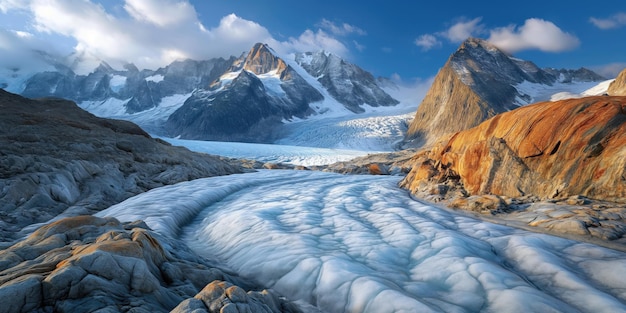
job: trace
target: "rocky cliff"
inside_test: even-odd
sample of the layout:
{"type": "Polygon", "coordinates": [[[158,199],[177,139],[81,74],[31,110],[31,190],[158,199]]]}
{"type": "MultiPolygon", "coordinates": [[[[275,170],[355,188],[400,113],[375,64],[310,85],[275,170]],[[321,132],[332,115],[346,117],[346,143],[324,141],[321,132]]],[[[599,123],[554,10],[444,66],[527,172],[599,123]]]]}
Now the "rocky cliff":
{"type": "Polygon", "coordinates": [[[617,97],[598,96],[592,97],[534,104],[498,115],[471,129],[455,133],[444,138],[429,150],[423,151],[414,157],[412,170],[400,184],[414,193],[438,183],[442,195],[449,189],[460,188],[463,195],[492,194],[513,197],[532,195],[542,198],[560,199],[576,195],[622,203],[626,201],[626,97],[617,97]]]}
{"type": "Polygon", "coordinates": [[[0,90],[0,182],[0,241],[10,241],[19,237],[23,228],[34,223],[45,222],[61,214],[68,216],[93,213],[136,194],[161,186],[197,178],[241,172],[241,167],[221,158],[192,152],[184,148],[173,147],[162,141],[153,139],[136,125],[126,121],[113,120],[98,118],[80,109],[71,101],[56,99],[32,100],[0,90]]]}
{"type": "Polygon", "coordinates": [[[616,78],[610,85],[607,91],[609,95],[614,96],[626,96],[626,69],[624,69],[616,78]]]}
{"type": "Polygon", "coordinates": [[[602,77],[586,69],[572,70],[541,69],[531,62],[514,58],[484,40],[469,37],[450,57],[442,69],[438,73],[432,86],[419,106],[406,134],[406,146],[417,147],[434,143],[440,136],[470,128],[495,115],[536,101],[532,94],[520,87],[522,83],[538,86],[547,86],[557,83],[568,83],[574,81],[600,81],[602,77]]]}

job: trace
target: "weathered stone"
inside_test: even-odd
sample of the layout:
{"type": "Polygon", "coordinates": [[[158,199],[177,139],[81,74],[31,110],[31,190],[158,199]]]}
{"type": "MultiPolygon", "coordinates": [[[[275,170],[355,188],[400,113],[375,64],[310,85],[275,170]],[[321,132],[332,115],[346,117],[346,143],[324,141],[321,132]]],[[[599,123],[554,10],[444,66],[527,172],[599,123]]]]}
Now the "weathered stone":
{"type": "MultiPolygon", "coordinates": [[[[589,198],[620,202],[626,201],[626,155],[623,148],[626,144],[626,97],[604,97],[600,96],[534,104],[501,114],[471,129],[456,133],[443,139],[431,149],[415,155],[413,169],[400,184],[415,193],[422,182],[439,183],[446,181],[459,181],[470,194],[493,194],[517,197],[528,195],[545,198],[556,195],[561,198],[579,195],[589,198]],[[541,154],[524,158],[520,154],[520,147],[537,146],[541,154]],[[594,152],[594,146],[602,145],[602,152],[594,152]]],[[[578,197],[572,203],[584,203],[584,198],[578,197]]]]}
{"type": "Polygon", "coordinates": [[[610,84],[608,88],[607,93],[612,96],[626,96],[626,69],[623,69],[618,75],[614,81],[610,84]]]}

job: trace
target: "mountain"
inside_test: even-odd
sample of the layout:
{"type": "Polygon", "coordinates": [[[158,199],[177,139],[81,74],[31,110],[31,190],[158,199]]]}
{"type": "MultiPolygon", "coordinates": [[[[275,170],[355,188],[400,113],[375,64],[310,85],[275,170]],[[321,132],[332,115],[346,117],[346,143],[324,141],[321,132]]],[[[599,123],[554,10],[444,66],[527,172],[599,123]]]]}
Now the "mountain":
{"type": "Polygon", "coordinates": [[[626,69],[624,69],[624,70],[620,72],[616,79],[610,84],[608,89],[607,92],[609,95],[616,96],[626,96],[626,69]]]}
{"type": "Polygon", "coordinates": [[[200,61],[190,60],[178,61],[157,70],[141,70],[129,63],[122,70],[114,69],[104,62],[88,75],[77,75],[68,67],[57,65],[56,69],[38,73],[29,78],[20,87],[13,91],[28,97],[56,97],[74,100],[83,108],[99,116],[130,120],[152,133],[191,139],[269,142],[286,133],[280,127],[286,121],[305,119],[314,115],[352,114],[366,111],[364,107],[393,106],[399,103],[386,93],[370,73],[332,54],[322,52],[293,55],[286,57],[280,56],[266,44],[258,43],[240,57],[220,58],[200,61]]]}
{"type": "Polygon", "coordinates": [[[358,113],[365,112],[361,104],[367,104],[374,107],[381,106],[392,106],[400,103],[387,94],[380,86],[378,81],[368,72],[353,64],[349,63],[335,55],[321,51],[313,53],[298,53],[295,58],[296,62],[302,66],[307,72],[318,80],[328,91],[332,96],[353,112],[358,113]]]}
{"type": "Polygon", "coordinates": [[[604,80],[604,78],[587,69],[572,70],[540,69],[534,63],[514,58],[486,41],[469,37],[451,56],[437,75],[431,87],[417,110],[406,136],[406,146],[419,146],[432,143],[442,135],[470,128],[495,115],[537,101],[538,90],[549,89],[553,86],[576,82],[594,82],[604,80]]]}
{"type": "Polygon", "coordinates": [[[199,89],[175,112],[168,118],[165,128],[169,135],[189,139],[232,141],[270,141],[272,137],[272,129],[280,125],[283,119],[302,118],[315,113],[310,107],[310,103],[322,101],[324,98],[321,93],[309,84],[289,65],[275,54],[267,45],[258,43],[254,46],[243,60],[234,63],[230,70],[211,84],[209,89],[199,89]]]}
{"type": "Polygon", "coordinates": [[[446,136],[429,150],[424,151],[414,157],[412,170],[400,184],[415,193],[432,183],[439,185],[460,183],[464,195],[477,195],[492,194],[510,197],[518,197],[531,195],[543,198],[562,199],[572,196],[581,195],[592,199],[622,202],[626,200],[626,156],[624,149],[626,142],[626,97],[597,96],[551,102],[542,102],[500,114],[473,128],[446,136]]]}

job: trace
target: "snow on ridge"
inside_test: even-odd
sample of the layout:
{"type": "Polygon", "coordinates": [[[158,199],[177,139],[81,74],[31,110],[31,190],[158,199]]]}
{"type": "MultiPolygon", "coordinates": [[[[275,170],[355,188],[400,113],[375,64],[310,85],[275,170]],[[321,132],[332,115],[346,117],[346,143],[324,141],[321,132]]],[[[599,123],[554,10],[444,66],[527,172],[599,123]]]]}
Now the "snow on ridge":
{"type": "Polygon", "coordinates": [[[126,105],[131,98],[123,100],[112,97],[102,101],[84,101],[78,104],[81,108],[97,116],[102,117],[110,118],[115,117],[126,116],[126,105]]]}
{"type": "Polygon", "coordinates": [[[285,93],[281,86],[282,82],[280,79],[280,74],[278,74],[278,69],[273,70],[268,72],[264,74],[256,75],[257,78],[259,78],[269,93],[275,96],[284,96],[285,93]]]}
{"type": "Polygon", "coordinates": [[[146,81],[151,82],[158,83],[164,80],[164,76],[160,74],[156,74],[156,75],[149,76],[145,78],[146,81]]]}
{"type": "Polygon", "coordinates": [[[530,100],[522,99],[518,98],[518,105],[525,105],[545,101],[553,101],[571,98],[578,98],[586,96],[600,95],[606,92],[612,79],[598,83],[599,82],[581,82],[563,83],[559,82],[555,83],[551,86],[537,83],[533,83],[526,81],[514,86],[518,91],[519,93],[530,96],[530,100]]]}

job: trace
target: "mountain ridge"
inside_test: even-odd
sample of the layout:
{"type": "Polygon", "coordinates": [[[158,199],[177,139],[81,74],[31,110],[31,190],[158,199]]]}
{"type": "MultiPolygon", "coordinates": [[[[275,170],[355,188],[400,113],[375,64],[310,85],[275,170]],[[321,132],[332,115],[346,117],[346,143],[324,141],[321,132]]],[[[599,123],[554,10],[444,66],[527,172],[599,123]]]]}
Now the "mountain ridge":
{"type": "Polygon", "coordinates": [[[440,136],[473,127],[483,121],[500,113],[535,102],[533,96],[522,87],[522,83],[543,86],[551,86],[556,83],[586,80],[596,81],[605,79],[587,69],[571,70],[541,69],[532,62],[514,58],[483,39],[469,38],[452,54],[437,75],[433,84],[418,108],[405,138],[405,147],[415,147],[433,144],[440,136]]]}

